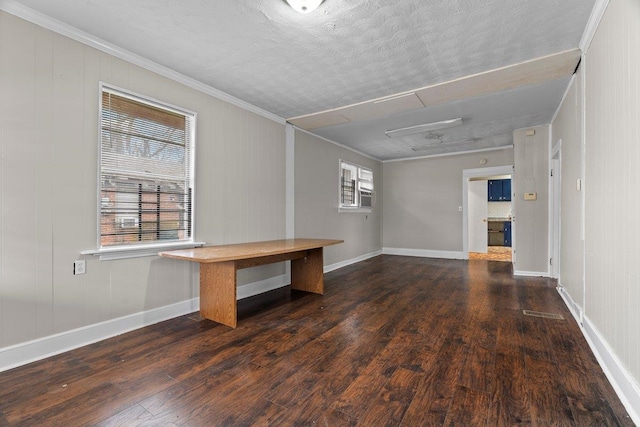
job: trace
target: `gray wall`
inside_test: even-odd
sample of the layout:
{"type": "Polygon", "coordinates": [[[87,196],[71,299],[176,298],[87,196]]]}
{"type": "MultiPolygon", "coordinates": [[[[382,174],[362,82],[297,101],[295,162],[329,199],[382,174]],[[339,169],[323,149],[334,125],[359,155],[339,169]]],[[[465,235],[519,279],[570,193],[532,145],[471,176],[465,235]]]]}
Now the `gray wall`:
{"type": "Polygon", "coordinates": [[[437,157],[395,162],[384,162],[383,167],[383,184],[385,191],[383,225],[383,248],[418,250],[427,255],[432,251],[434,256],[447,256],[447,252],[461,253],[463,249],[462,224],[462,213],[457,208],[463,204],[462,189],[463,169],[513,165],[513,149],[506,149],[496,151],[475,153],[445,157],[437,157]],[[487,159],[485,166],[480,163],[481,159],[487,159]]]}
{"type": "MultiPolygon", "coordinates": [[[[0,194],[0,348],[192,299],[198,296],[198,267],[189,263],[153,257],[106,261],[87,256],[87,275],[72,275],[73,261],[81,257],[80,251],[96,248],[97,216],[98,84],[102,81],[197,112],[195,238],[212,244],[281,238],[285,237],[285,126],[240,109],[227,103],[8,14],[0,11],[0,149],[2,153],[0,194]]],[[[240,279],[241,284],[283,274],[283,265],[274,265],[262,270],[247,270],[240,279]]]]}
{"type": "Polygon", "coordinates": [[[585,48],[581,65],[552,126],[552,142],[562,139],[561,266],[559,282],[563,296],[580,321],[592,347],[598,353],[608,375],[625,398],[636,423],[640,417],[640,289],[639,245],[640,232],[638,192],[640,177],[637,165],[640,161],[640,72],[640,60],[637,54],[640,50],[640,4],[635,0],[611,0],[590,44],[585,48]],[[575,181],[584,178],[582,192],[577,191],[575,181]]]}
{"type": "Polygon", "coordinates": [[[549,125],[527,128],[536,132],[534,136],[525,136],[526,129],[514,131],[514,174],[512,183],[515,190],[515,198],[512,202],[514,210],[515,248],[516,246],[514,270],[518,274],[548,275],[549,270],[549,146],[549,125]],[[537,199],[533,201],[524,201],[524,193],[537,193],[537,199]]]}
{"type": "Polygon", "coordinates": [[[640,415],[640,225],[640,200],[638,196],[640,184],[640,71],[640,3],[636,0],[612,0],[609,4],[591,44],[585,54],[585,166],[585,316],[589,326],[599,334],[632,377],[637,394],[636,411],[640,415]]]}
{"type": "Polygon", "coordinates": [[[355,259],[381,251],[382,201],[382,172],[381,163],[296,129],[295,136],[295,237],[330,238],[345,240],[343,244],[325,248],[325,266],[355,259]],[[338,213],[340,168],[339,159],[372,169],[374,177],[375,202],[371,213],[338,213]]]}
{"type": "Polygon", "coordinates": [[[559,282],[569,293],[582,311],[584,303],[583,275],[584,261],[584,241],[582,236],[583,218],[583,192],[578,190],[576,185],[577,179],[583,179],[582,165],[583,159],[582,128],[582,111],[583,107],[581,86],[584,67],[580,68],[567,93],[563,104],[552,126],[552,144],[561,141],[561,236],[560,273],[559,282]]]}

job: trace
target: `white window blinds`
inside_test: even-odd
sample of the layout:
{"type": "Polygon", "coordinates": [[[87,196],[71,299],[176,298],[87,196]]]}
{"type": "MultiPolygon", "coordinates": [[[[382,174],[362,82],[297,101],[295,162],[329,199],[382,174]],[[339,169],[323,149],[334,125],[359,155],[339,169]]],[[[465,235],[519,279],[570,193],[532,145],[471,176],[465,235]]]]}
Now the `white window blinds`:
{"type": "Polygon", "coordinates": [[[193,154],[195,115],[103,86],[101,102],[100,178],[100,247],[154,243],[161,241],[192,241],[193,171],[193,154]]]}

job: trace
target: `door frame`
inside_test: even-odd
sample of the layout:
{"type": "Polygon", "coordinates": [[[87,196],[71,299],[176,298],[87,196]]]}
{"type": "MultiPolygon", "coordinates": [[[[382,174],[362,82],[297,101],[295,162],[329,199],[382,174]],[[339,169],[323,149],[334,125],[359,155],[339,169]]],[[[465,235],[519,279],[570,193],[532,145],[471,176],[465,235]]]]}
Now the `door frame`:
{"type": "MultiPolygon", "coordinates": [[[[463,259],[469,259],[468,240],[468,183],[470,178],[480,178],[501,175],[510,175],[512,184],[511,193],[514,194],[514,181],[513,177],[514,173],[514,169],[513,165],[506,165],[508,166],[503,166],[469,169],[464,169],[462,176],[462,194],[463,198],[462,211],[462,221],[463,255],[463,259]]],[[[514,255],[512,261],[515,261],[515,247],[516,243],[515,234],[515,224],[512,223],[512,250],[514,255]]],[[[512,196],[512,209],[514,208],[512,196]]]]}
{"type": "Polygon", "coordinates": [[[551,176],[549,184],[550,194],[549,203],[550,217],[549,226],[549,248],[550,264],[549,269],[550,277],[557,279],[560,277],[561,257],[561,184],[562,173],[561,168],[561,153],[562,141],[560,138],[554,145],[551,150],[549,166],[551,176]]]}
{"type": "Polygon", "coordinates": [[[488,253],[488,190],[487,180],[482,179],[476,180],[471,179],[467,181],[468,188],[467,191],[468,199],[467,210],[468,238],[468,248],[469,252],[480,253],[488,253]],[[477,239],[482,239],[482,243],[476,247],[477,239]],[[482,218],[482,222],[475,222],[481,216],[477,214],[481,214],[482,218]],[[481,209],[483,211],[473,212],[477,209],[481,209]],[[477,200],[473,203],[472,197],[477,200]],[[479,250],[481,246],[483,250],[479,250]]]}

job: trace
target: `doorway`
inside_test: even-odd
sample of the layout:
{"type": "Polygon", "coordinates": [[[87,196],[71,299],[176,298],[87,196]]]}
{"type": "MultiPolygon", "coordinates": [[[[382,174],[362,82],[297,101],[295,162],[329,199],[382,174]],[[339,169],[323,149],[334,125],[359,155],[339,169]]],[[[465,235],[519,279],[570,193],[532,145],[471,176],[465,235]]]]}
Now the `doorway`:
{"type": "Polygon", "coordinates": [[[487,168],[469,169],[463,171],[463,253],[464,259],[483,259],[497,261],[515,261],[515,240],[514,225],[511,220],[514,218],[511,200],[514,191],[511,185],[513,173],[513,166],[488,167],[487,168]],[[493,184],[501,185],[504,180],[508,185],[504,191],[509,195],[508,200],[496,199],[493,184]]]}
{"type": "Polygon", "coordinates": [[[561,150],[562,140],[559,140],[552,148],[552,153],[550,163],[550,187],[551,195],[550,199],[551,205],[550,238],[550,277],[559,279],[561,262],[560,255],[561,251],[560,244],[561,222],[561,150]]]}
{"type": "Polygon", "coordinates": [[[469,245],[468,249],[470,253],[485,254],[488,252],[488,202],[488,187],[486,179],[471,179],[468,183],[468,239],[469,245]]]}

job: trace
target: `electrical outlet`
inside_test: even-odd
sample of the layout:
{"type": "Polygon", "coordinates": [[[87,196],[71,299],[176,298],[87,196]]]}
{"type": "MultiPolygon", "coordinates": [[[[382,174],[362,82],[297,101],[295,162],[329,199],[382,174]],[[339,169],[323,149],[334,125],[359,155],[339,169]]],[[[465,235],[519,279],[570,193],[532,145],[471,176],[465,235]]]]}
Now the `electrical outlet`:
{"type": "Polygon", "coordinates": [[[75,262],[74,260],[74,265],[73,274],[76,275],[85,274],[86,272],[86,267],[85,260],[76,260],[75,262]]]}

